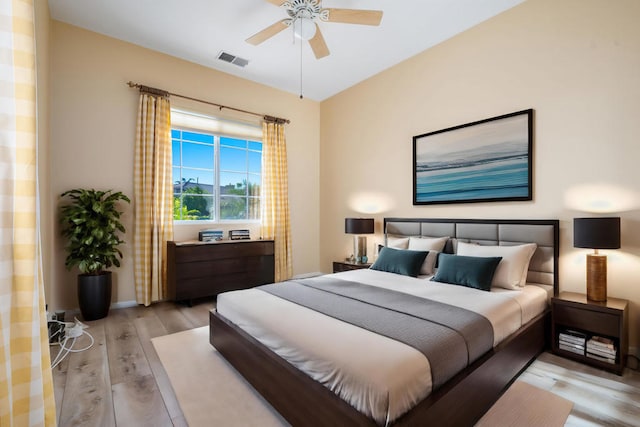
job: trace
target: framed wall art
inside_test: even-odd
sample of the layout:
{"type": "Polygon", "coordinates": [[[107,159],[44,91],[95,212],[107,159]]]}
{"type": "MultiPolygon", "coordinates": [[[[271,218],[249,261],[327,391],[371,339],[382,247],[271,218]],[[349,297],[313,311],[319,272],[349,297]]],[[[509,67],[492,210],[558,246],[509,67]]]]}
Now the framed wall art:
{"type": "Polygon", "coordinates": [[[413,137],[413,205],[502,201],[519,201],[532,200],[532,180],[533,110],[529,109],[453,127],[413,137]]]}

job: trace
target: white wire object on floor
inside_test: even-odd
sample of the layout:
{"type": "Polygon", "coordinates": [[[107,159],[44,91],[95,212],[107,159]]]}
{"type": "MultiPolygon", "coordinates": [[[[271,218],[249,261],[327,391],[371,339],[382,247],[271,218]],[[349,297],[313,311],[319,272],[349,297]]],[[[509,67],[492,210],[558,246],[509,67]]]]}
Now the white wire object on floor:
{"type": "Polygon", "coordinates": [[[50,334],[49,335],[50,345],[59,345],[60,349],[56,356],[52,361],[52,370],[70,353],[82,352],[89,349],[94,343],[94,337],[85,330],[89,326],[79,321],[76,317],[73,322],[66,322],[55,319],[48,320],[50,334]],[[90,342],[86,347],[74,349],[76,342],[83,334],[89,337],[90,342]]]}

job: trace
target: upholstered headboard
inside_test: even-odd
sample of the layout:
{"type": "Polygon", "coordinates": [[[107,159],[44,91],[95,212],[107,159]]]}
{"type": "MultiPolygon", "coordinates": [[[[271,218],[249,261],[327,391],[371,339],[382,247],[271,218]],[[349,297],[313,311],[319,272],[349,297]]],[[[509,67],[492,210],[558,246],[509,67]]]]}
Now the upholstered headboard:
{"type": "Polygon", "coordinates": [[[384,218],[385,244],[387,235],[406,236],[450,237],[444,250],[448,253],[455,253],[454,247],[458,241],[471,242],[483,245],[516,245],[526,243],[537,243],[537,248],[530,263],[526,282],[552,286],[554,295],[558,295],[559,220],[524,220],[506,219],[502,220],[484,219],[435,219],[413,218],[384,218]]]}

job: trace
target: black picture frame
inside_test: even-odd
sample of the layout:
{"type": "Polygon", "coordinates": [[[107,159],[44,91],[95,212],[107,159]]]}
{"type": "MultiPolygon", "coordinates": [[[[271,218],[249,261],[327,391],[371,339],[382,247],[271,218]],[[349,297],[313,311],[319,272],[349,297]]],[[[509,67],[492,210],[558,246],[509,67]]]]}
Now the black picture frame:
{"type": "Polygon", "coordinates": [[[503,115],[419,135],[413,137],[413,205],[515,201],[532,201],[532,188],[533,108],[503,115]]]}

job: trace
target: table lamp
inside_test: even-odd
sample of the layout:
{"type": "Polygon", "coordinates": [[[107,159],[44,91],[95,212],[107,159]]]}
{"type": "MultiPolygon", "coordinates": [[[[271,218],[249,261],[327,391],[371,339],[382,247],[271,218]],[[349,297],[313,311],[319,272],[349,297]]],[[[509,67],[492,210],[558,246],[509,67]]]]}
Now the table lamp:
{"type": "Polygon", "coordinates": [[[350,234],[354,234],[354,255],[356,263],[366,263],[368,259],[367,256],[367,243],[365,234],[374,234],[374,218],[345,218],[345,233],[350,234]]]}
{"type": "Polygon", "coordinates": [[[587,279],[587,299],[593,301],[602,302],[607,300],[607,257],[598,253],[598,249],[616,249],[620,248],[620,217],[592,217],[590,218],[574,218],[574,247],[594,249],[594,253],[587,255],[586,273],[587,279]]]}

